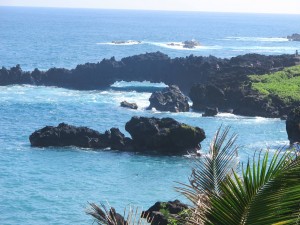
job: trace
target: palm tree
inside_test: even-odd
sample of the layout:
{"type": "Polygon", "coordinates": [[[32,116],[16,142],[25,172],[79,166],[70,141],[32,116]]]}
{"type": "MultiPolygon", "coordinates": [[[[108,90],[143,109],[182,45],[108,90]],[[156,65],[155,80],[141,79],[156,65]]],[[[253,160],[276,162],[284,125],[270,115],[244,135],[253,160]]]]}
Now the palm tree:
{"type": "Polygon", "coordinates": [[[194,203],[191,215],[188,219],[187,223],[191,224],[228,225],[249,225],[288,224],[300,224],[300,159],[294,151],[287,151],[277,150],[271,157],[268,151],[264,154],[259,154],[258,159],[249,160],[243,169],[240,177],[235,169],[234,151],[238,150],[234,146],[236,136],[232,136],[227,142],[225,141],[228,134],[229,128],[222,132],[218,131],[210,146],[209,155],[206,159],[197,160],[190,179],[190,184],[178,189],[194,203]]]}

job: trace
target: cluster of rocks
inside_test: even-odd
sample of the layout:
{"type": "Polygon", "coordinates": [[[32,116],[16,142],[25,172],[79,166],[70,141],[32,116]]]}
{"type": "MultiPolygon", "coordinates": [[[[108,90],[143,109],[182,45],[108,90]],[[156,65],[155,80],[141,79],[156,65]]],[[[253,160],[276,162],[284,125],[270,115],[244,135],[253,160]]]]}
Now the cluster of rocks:
{"type": "Polygon", "coordinates": [[[85,127],[78,127],[62,123],[56,127],[48,126],[36,131],[30,135],[29,139],[32,146],[40,147],[57,146],[76,146],[86,148],[100,149],[109,148],[116,150],[127,151],[132,151],[147,152],[154,151],[159,153],[176,154],[186,153],[187,150],[198,148],[199,143],[205,139],[205,132],[200,127],[193,127],[177,121],[171,118],[164,118],[160,119],[156,118],[138,117],[132,117],[131,120],[126,123],[125,128],[127,132],[131,135],[131,138],[127,137],[117,128],[112,128],[104,133],[99,132],[85,127]]]}

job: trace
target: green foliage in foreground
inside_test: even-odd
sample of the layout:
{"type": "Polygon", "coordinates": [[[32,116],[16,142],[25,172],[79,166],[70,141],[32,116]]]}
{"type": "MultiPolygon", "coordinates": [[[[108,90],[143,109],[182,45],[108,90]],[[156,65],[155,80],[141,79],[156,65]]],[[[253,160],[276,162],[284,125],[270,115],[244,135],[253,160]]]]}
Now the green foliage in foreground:
{"type": "Polygon", "coordinates": [[[248,76],[252,82],[252,89],[257,91],[267,97],[270,95],[274,95],[279,97],[283,102],[288,103],[294,102],[296,101],[300,101],[300,66],[295,66],[289,67],[281,71],[275,73],[263,75],[254,75],[248,76]]]}

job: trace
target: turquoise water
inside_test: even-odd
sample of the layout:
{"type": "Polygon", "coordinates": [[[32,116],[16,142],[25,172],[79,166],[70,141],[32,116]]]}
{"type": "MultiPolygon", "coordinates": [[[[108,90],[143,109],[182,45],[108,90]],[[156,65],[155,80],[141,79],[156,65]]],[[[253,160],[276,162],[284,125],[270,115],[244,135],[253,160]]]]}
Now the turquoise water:
{"type": "MultiPolygon", "coordinates": [[[[114,84],[112,89],[100,91],[77,91],[52,87],[12,86],[0,87],[0,225],[31,224],[92,224],[92,220],[83,213],[89,202],[108,201],[120,211],[129,204],[145,208],[160,200],[166,201],[182,197],[174,191],[175,181],[186,182],[190,172],[191,160],[185,157],[155,156],[104,150],[95,152],[87,149],[69,148],[47,148],[43,149],[30,147],[28,137],[35,130],[47,125],[56,125],[62,122],[90,127],[102,131],[117,126],[124,132],[124,125],[134,115],[142,116],[171,117],[180,121],[203,128],[208,136],[202,144],[204,150],[220,124],[232,126],[232,131],[239,134],[238,143],[241,147],[239,156],[242,163],[257,150],[269,148],[276,149],[288,143],[284,122],[276,119],[239,117],[229,114],[222,114],[214,118],[204,118],[197,112],[176,113],[146,111],[151,88],[148,83],[120,83],[114,84]],[[118,107],[119,103],[124,100],[137,103],[140,108],[135,111],[118,107]],[[139,92],[133,90],[136,85],[139,92]],[[121,88],[125,85],[132,87],[121,88]]],[[[256,52],[268,54],[293,53],[300,43],[288,42],[280,37],[297,32],[299,16],[181,13],[122,11],[48,9],[0,8],[0,65],[9,66],[19,63],[26,71],[35,67],[46,69],[52,66],[73,68],[77,63],[95,62],[105,57],[115,56],[118,58],[148,51],[162,51],[172,56],[207,55],[229,56],[250,52],[256,52]],[[164,44],[170,41],[183,41],[194,37],[207,47],[190,51],[168,48],[164,44]],[[119,46],[106,44],[113,40],[141,40],[142,44],[119,46]]]]}

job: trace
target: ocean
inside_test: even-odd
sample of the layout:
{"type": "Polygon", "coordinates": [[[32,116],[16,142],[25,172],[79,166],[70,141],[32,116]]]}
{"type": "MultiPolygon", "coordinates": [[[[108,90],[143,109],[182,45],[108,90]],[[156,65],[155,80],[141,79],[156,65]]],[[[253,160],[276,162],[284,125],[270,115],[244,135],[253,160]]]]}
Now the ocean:
{"type": "MultiPolygon", "coordinates": [[[[117,127],[128,135],[124,128],[127,121],[133,116],[171,117],[181,122],[200,127],[205,130],[207,137],[202,143],[203,151],[207,149],[210,141],[220,125],[230,125],[232,132],[238,133],[239,159],[243,163],[257,151],[269,149],[273,150],[288,144],[284,120],[256,117],[244,117],[223,113],[213,118],[203,117],[197,112],[174,113],[151,111],[146,110],[152,90],[164,87],[164,84],[153,84],[146,82],[119,82],[105,90],[83,91],[71,90],[53,87],[40,87],[24,85],[0,86],[0,225],[29,224],[27,225],[56,224],[92,224],[92,219],[84,213],[89,202],[107,202],[122,213],[124,208],[131,205],[146,209],[157,201],[165,201],[177,199],[186,200],[174,190],[175,182],[187,182],[191,170],[192,160],[183,156],[163,156],[105,150],[95,151],[71,147],[65,148],[31,148],[28,138],[33,131],[47,125],[57,125],[62,122],[89,127],[103,132],[112,127],[117,127]],[[122,109],[119,104],[124,100],[137,103],[139,110],[122,109]]],[[[118,59],[137,54],[160,51],[172,57],[184,57],[190,55],[228,57],[249,53],[272,54],[291,54],[300,48],[300,42],[289,42],[285,37],[293,33],[299,32],[299,15],[247,14],[179,12],[82,9],[27,8],[0,7],[0,66],[11,67],[19,63],[24,71],[37,68],[44,70],[54,67],[74,68],[78,63],[95,62],[114,56],[118,59]],[[202,43],[199,48],[188,50],[178,46],[168,46],[169,42],[180,42],[195,39],[202,43]],[[112,41],[128,41],[123,44],[113,44],[112,41]]]]}

